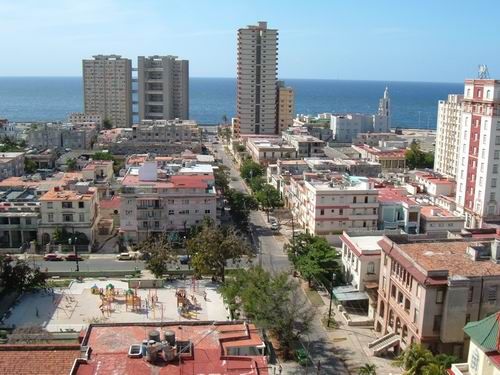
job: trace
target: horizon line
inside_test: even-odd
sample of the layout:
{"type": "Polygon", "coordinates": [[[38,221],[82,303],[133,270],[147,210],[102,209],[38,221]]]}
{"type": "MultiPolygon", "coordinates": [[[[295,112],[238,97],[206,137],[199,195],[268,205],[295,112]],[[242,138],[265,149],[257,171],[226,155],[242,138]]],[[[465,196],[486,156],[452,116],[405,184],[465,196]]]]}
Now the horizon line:
{"type": "MultiPolygon", "coordinates": [[[[344,79],[340,78],[293,78],[291,77],[283,78],[279,77],[278,80],[286,81],[287,80],[306,80],[329,81],[343,81],[366,82],[374,82],[397,83],[429,83],[452,84],[462,84],[467,79],[472,79],[470,78],[465,78],[464,81],[430,81],[424,80],[420,81],[414,80],[395,80],[373,79],[352,79],[348,78],[344,79]]],[[[9,76],[1,76],[0,74],[0,79],[5,78],[79,78],[83,79],[82,76],[76,75],[64,75],[60,76],[42,75],[33,75],[19,76],[15,75],[9,76]]],[[[198,78],[207,79],[231,79],[235,80],[238,77],[232,77],[198,76],[191,76],[190,78],[200,79],[198,78]]]]}

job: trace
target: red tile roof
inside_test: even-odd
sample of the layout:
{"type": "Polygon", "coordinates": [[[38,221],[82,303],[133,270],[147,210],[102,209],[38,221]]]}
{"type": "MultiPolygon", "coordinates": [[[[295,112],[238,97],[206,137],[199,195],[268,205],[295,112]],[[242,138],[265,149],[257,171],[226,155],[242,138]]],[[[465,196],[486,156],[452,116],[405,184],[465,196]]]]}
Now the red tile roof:
{"type": "Polygon", "coordinates": [[[36,344],[32,345],[0,345],[0,374],[31,375],[65,375],[69,374],[76,359],[80,357],[80,347],[77,343],[73,345],[69,344],[48,344],[40,345],[36,344]]]}
{"type": "Polygon", "coordinates": [[[99,205],[101,209],[119,209],[120,205],[121,198],[122,197],[114,195],[111,199],[103,199],[99,201],[99,205]]]}
{"type": "Polygon", "coordinates": [[[82,375],[117,373],[122,375],[135,374],[154,373],[160,375],[196,374],[229,374],[268,375],[268,366],[266,357],[258,355],[248,356],[237,356],[228,354],[227,349],[244,346],[255,347],[264,345],[255,326],[242,323],[225,322],[221,323],[197,322],[189,324],[173,323],[161,326],[152,324],[145,325],[135,324],[91,325],[82,344],[90,347],[92,353],[86,363],[79,364],[75,374],[82,375]],[[131,344],[139,344],[145,339],[151,330],[173,330],[176,335],[176,339],[184,341],[190,340],[193,345],[193,355],[182,356],[180,365],[178,359],[167,364],[160,359],[154,363],[147,362],[144,358],[128,358],[128,351],[131,344]]]}

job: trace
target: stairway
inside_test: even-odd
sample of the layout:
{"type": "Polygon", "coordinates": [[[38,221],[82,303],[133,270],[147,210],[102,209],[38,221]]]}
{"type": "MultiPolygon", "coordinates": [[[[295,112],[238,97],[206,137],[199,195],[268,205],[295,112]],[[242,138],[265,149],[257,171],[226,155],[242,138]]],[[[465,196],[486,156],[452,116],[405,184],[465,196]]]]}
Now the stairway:
{"type": "Polygon", "coordinates": [[[389,333],[379,338],[368,345],[368,346],[372,351],[372,355],[376,356],[387,350],[392,347],[399,345],[400,341],[400,336],[394,333],[389,333]]]}

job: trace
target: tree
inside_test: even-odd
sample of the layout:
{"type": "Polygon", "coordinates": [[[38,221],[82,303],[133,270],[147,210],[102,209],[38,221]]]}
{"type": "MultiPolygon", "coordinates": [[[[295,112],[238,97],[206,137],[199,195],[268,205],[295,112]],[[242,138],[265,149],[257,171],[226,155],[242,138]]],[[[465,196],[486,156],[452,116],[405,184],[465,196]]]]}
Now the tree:
{"type": "Polygon", "coordinates": [[[161,278],[168,270],[168,264],[173,263],[176,259],[175,254],[170,244],[165,237],[155,237],[151,236],[146,240],[135,246],[134,250],[138,251],[145,255],[146,261],[146,268],[153,273],[156,278],[161,278]]]}
{"type": "Polygon", "coordinates": [[[263,209],[267,211],[268,222],[269,220],[269,211],[274,209],[283,205],[279,192],[272,186],[268,184],[264,184],[260,190],[255,193],[255,197],[260,204],[263,209]]]}
{"type": "Polygon", "coordinates": [[[258,210],[258,203],[256,199],[252,196],[238,191],[234,189],[229,189],[226,193],[226,198],[227,198],[233,220],[240,229],[245,230],[247,229],[248,221],[249,214],[251,210],[258,210]]]}
{"type": "Polygon", "coordinates": [[[199,275],[206,274],[212,274],[224,281],[225,277],[225,269],[227,260],[240,261],[245,255],[249,260],[253,255],[250,246],[239,234],[233,227],[217,227],[213,221],[206,219],[198,232],[187,241],[187,247],[188,251],[192,256],[191,263],[195,273],[199,275]]]}
{"type": "Polygon", "coordinates": [[[407,166],[411,169],[420,168],[433,168],[434,160],[434,152],[429,152],[427,153],[421,150],[420,143],[415,140],[414,139],[410,145],[409,149],[406,150],[405,154],[406,162],[407,166]]]}
{"type": "Polygon", "coordinates": [[[331,275],[335,272],[336,280],[340,280],[341,274],[341,270],[339,266],[339,261],[340,255],[324,238],[313,236],[306,234],[301,234],[295,238],[293,242],[284,246],[295,267],[308,282],[310,287],[314,278],[327,284],[331,279],[331,275]]]}
{"type": "Polygon", "coordinates": [[[0,260],[1,265],[0,282],[6,290],[12,290],[22,292],[43,288],[46,286],[47,274],[42,272],[37,268],[33,269],[28,265],[26,261],[19,259],[14,263],[2,256],[0,260]]]}
{"type": "Polygon", "coordinates": [[[25,158],[24,161],[24,169],[25,173],[32,174],[36,172],[37,168],[37,163],[31,159],[25,158]]]}
{"type": "Polygon", "coordinates": [[[300,336],[308,331],[314,313],[306,303],[299,298],[298,285],[285,273],[273,275],[259,267],[253,267],[247,270],[241,270],[232,279],[228,279],[221,288],[221,293],[230,310],[233,317],[239,317],[242,313],[247,318],[253,321],[260,327],[268,329],[278,340],[285,356],[287,359],[293,344],[300,336]]]}
{"type": "Polygon", "coordinates": [[[263,175],[264,173],[264,168],[259,164],[250,159],[247,159],[242,162],[240,169],[240,176],[248,182],[253,178],[255,178],[263,175]]]}
{"type": "Polygon", "coordinates": [[[358,370],[358,375],[376,375],[376,365],[372,364],[366,363],[358,370]]]}
{"type": "Polygon", "coordinates": [[[103,128],[107,130],[114,128],[113,127],[113,125],[111,120],[107,118],[106,117],[103,121],[103,128]]]}
{"type": "Polygon", "coordinates": [[[395,363],[403,368],[405,375],[431,375],[438,374],[445,375],[445,367],[438,363],[432,353],[421,344],[413,344],[396,358],[395,363]]]}
{"type": "Polygon", "coordinates": [[[77,168],[77,162],[75,158],[71,158],[67,160],[66,164],[68,171],[75,171],[77,168]]]}
{"type": "Polygon", "coordinates": [[[92,155],[92,159],[95,160],[103,160],[114,161],[115,159],[112,153],[108,152],[98,151],[92,155]]]}
{"type": "Polygon", "coordinates": [[[215,185],[217,189],[221,190],[222,194],[223,194],[229,189],[230,175],[229,168],[221,164],[220,164],[214,169],[214,173],[215,185]]]}

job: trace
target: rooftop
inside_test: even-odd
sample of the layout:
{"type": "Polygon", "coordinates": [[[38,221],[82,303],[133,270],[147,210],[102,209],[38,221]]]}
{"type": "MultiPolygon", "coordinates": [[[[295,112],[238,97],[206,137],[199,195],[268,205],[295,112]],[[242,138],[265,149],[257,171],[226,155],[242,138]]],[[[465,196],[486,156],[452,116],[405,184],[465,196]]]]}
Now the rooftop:
{"type": "Polygon", "coordinates": [[[90,187],[87,192],[83,193],[77,191],[71,190],[63,190],[55,188],[50,190],[40,197],[40,201],[81,201],[92,200],[96,192],[96,188],[90,187]]]}
{"type": "Polygon", "coordinates": [[[116,195],[115,195],[110,199],[102,199],[99,201],[99,205],[101,209],[114,209],[119,210],[120,206],[121,197],[116,195]]]}
{"type": "Polygon", "coordinates": [[[461,217],[454,214],[448,210],[437,206],[432,205],[428,205],[426,206],[421,206],[421,207],[420,211],[422,216],[424,216],[428,219],[443,218],[453,218],[460,219],[461,217]]]}
{"type": "Polygon", "coordinates": [[[379,202],[384,203],[405,203],[409,205],[417,205],[417,203],[414,199],[410,198],[406,189],[405,188],[385,187],[383,188],[378,188],[378,198],[379,202]]]}
{"type": "Polygon", "coordinates": [[[447,185],[454,185],[456,181],[447,178],[424,172],[416,172],[415,174],[422,179],[424,179],[429,182],[436,184],[447,185]]]}
{"type": "Polygon", "coordinates": [[[75,360],[80,357],[80,345],[76,344],[66,344],[62,345],[58,344],[45,344],[41,345],[31,344],[24,344],[20,345],[0,345],[0,374],[33,375],[65,375],[69,374],[75,360]]]}
{"type": "Polygon", "coordinates": [[[464,329],[465,333],[469,336],[473,342],[481,348],[484,352],[497,351],[498,349],[499,325],[500,313],[496,313],[489,316],[479,321],[470,322],[465,325],[464,329]]]}
{"type": "Polygon", "coordinates": [[[268,374],[268,364],[265,356],[259,354],[257,350],[264,345],[258,331],[254,325],[238,322],[180,322],[175,322],[168,324],[156,324],[90,325],[82,345],[88,345],[91,349],[91,355],[87,360],[77,366],[76,373],[82,375],[102,373],[133,374],[144,374],[177,375],[182,373],[187,374],[231,374],[264,375],[268,374]],[[147,361],[143,358],[132,358],[127,355],[131,344],[141,344],[151,330],[163,331],[168,330],[174,331],[176,341],[190,341],[192,345],[192,353],[181,356],[180,360],[176,359],[170,362],[165,362],[162,358],[158,358],[154,363],[147,361]],[[237,348],[246,347],[249,355],[237,355],[237,348]]]}

